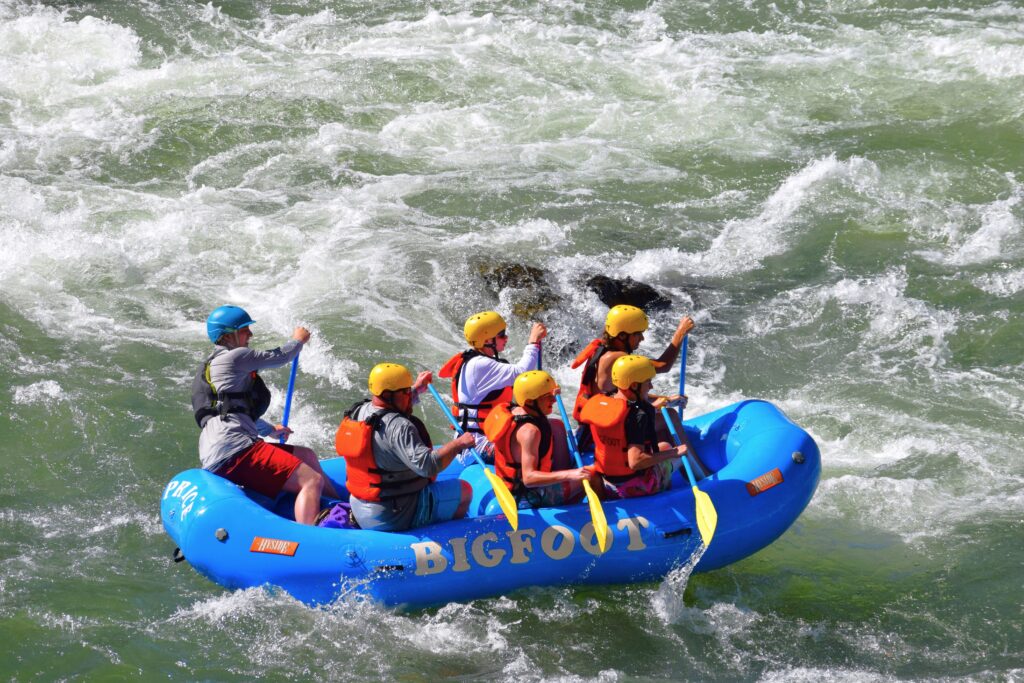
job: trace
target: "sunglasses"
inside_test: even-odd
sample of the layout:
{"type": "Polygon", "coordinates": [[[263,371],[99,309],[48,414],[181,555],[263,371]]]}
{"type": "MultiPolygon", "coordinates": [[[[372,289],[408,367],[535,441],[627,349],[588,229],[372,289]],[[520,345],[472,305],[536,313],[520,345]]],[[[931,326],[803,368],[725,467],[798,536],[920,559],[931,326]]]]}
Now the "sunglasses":
{"type": "Polygon", "coordinates": [[[508,337],[507,330],[501,330],[496,336],[496,338],[506,338],[508,337]]]}

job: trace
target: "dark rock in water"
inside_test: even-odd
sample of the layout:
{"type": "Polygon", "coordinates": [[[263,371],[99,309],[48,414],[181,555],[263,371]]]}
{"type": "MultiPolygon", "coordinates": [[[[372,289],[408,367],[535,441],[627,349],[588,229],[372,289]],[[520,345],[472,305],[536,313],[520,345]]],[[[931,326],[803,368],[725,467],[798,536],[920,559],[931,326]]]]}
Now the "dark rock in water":
{"type": "Polygon", "coordinates": [[[672,305],[672,301],[653,287],[644,283],[636,281],[631,278],[617,279],[602,275],[595,275],[585,280],[585,286],[595,293],[601,301],[610,307],[618,305],[632,305],[640,308],[648,312],[669,309],[672,305]]]}
{"type": "Polygon", "coordinates": [[[503,290],[510,288],[521,291],[512,306],[512,312],[516,317],[527,320],[533,319],[540,313],[547,311],[559,301],[559,297],[555,294],[547,281],[547,272],[540,268],[522,264],[497,261],[483,261],[476,264],[475,269],[490,290],[498,297],[503,290]]]}

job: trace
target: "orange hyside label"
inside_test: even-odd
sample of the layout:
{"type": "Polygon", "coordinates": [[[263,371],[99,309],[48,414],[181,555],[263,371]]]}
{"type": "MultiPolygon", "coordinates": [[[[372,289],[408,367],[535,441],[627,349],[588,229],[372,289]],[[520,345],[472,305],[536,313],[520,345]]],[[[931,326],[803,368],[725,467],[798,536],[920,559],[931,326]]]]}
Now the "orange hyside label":
{"type": "Polygon", "coordinates": [[[746,488],[751,496],[755,496],[783,482],[783,477],[780,470],[776,468],[756,478],[752,481],[746,484],[746,488]]]}
{"type": "Polygon", "coordinates": [[[275,554],[289,556],[294,556],[298,547],[298,542],[261,537],[256,536],[253,540],[249,550],[252,552],[257,552],[275,554]]]}

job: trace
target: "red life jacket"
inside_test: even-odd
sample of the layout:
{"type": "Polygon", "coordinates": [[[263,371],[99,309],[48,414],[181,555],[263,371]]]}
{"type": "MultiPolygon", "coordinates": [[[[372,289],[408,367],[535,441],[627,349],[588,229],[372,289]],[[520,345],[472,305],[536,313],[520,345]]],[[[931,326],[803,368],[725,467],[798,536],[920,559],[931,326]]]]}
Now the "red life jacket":
{"type": "Polygon", "coordinates": [[[625,421],[629,412],[629,406],[627,401],[618,397],[599,394],[590,398],[583,407],[579,421],[590,426],[595,446],[595,469],[603,475],[611,477],[623,477],[635,475],[635,471],[629,467],[627,453],[628,447],[625,428],[625,421]]]}
{"type": "Polygon", "coordinates": [[[533,424],[541,431],[541,439],[537,469],[542,472],[552,472],[553,448],[550,423],[547,418],[528,415],[512,415],[511,404],[504,402],[496,405],[490,412],[483,425],[484,434],[495,446],[495,470],[497,474],[517,499],[524,495],[527,488],[522,479],[522,466],[512,458],[512,441],[518,428],[525,424],[533,424]]]}
{"type": "Polygon", "coordinates": [[[581,377],[579,389],[573,410],[573,418],[579,423],[581,413],[586,402],[594,395],[601,393],[596,384],[596,377],[600,359],[609,349],[605,344],[603,340],[599,338],[591,341],[576,358],[570,366],[574,369],[585,363],[584,369],[581,377]]]}
{"type": "MultiPolygon", "coordinates": [[[[472,404],[459,402],[458,387],[462,369],[469,360],[477,356],[485,356],[481,352],[471,349],[455,355],[448,360],[441,368],[438,373],[440,378],[452,378],[451,393],[454,403],[452,410],[453,415],[460,424],[463,431],[484,434],[481,426],[494,406],[499,403],[508,403],[513,400],[512,385],[489,392],[479,404],[472,404]],[[477,414],[470,416],[469,410],[475,410],[477,414]]],[[[508,364],[507,360],[488,357],[495,361],[508,364]]]]}
{"type": "Polygon", "coordinates": [[[373,452],[373,434],[381,427],[384,415],[392,413],[412,422],[420,436],[428,446],[433,446],[426,428],[418,418],[389,409],[372,413],[364,420],[353,419],[361,407],[369,401],[365,400],[355,404],[347,411],[336,433],[335,444],[337,453],[346,459],[346,486],[351,494],[364,501],[374,502],[418,492],[430,484],[433,478],[423,477],[408,469],[400,471],[384,470],[378,467],[373,452]]]}

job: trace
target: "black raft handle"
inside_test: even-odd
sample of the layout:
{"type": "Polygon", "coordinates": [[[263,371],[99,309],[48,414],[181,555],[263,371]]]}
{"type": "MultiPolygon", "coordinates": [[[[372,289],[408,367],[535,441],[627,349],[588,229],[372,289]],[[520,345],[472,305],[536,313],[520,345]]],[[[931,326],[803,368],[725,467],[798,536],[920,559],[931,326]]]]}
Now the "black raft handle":
{"type": "Polygon", "coordinates": [[[687,536],[692,535],[692,531],[693,531],[691,527],[683,527],[683,528],[671,531],[662,532],[662,537],[666,539],[673,538],[679,536],[687,536]]]}

